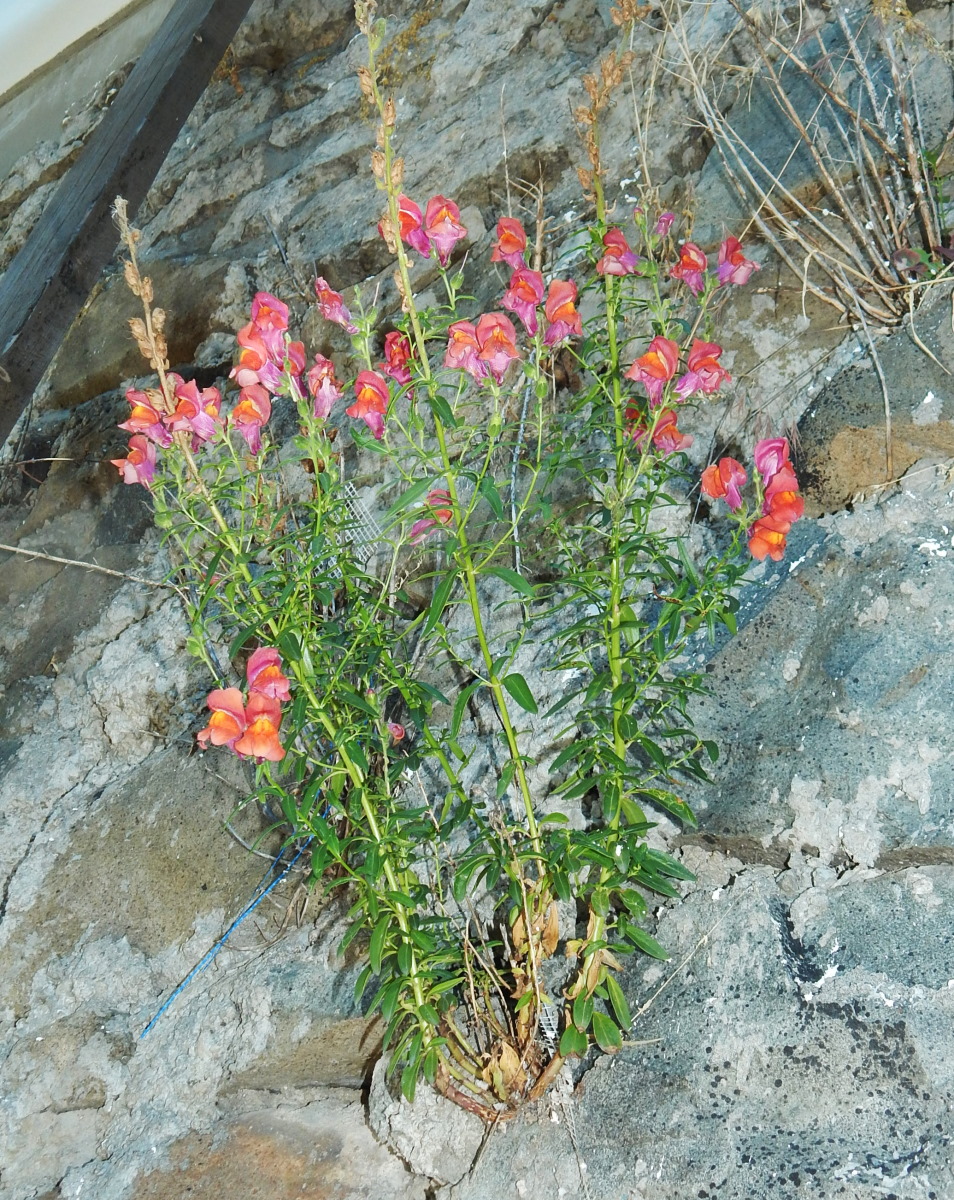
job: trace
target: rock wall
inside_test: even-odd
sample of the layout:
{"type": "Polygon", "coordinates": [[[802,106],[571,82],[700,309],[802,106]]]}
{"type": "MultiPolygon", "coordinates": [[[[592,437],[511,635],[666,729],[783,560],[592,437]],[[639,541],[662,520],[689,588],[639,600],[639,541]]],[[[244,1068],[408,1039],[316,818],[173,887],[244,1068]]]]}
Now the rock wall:
{"type": "MultiPolygon", "coordinates": [[[[725,747],[714,785],[689,796],[701,819],[693,835],[663,820],[656,834],[698,874],[681,905],[659,907],[656,933],[673,954],[670,963],[630,962],[621,981],[637,1018],[632,1042],[489,1140],[458,1110],[395,1101],[379,1078],[370,1086],[370,1126],[412,1169],[370,1137],[363,1093],[381,1036],[350,999],[358,964],[335,954],[336,912],[305,900],[290,877],[269,895],[142,1041],[147,1021],[254,895],[268,864],[242,847],[262,831],[259,815],[239,807],[248,781],[234,759],[191,752],[206,683],[184,654],[185,631],[173,593],[158,586],[2,552],[0,656],[0,1039],[0,1198],[139,1200],[187,1195],[484,1198],[601,1195],[637,1200],[778,1197],[951,1197],[954,969],[949,916],[954,870],[949,642],[954,622],[954,486],[948,476],[954,402],[950,285],[940,284],[917,315],[917,334],[944,366],[931,362],[902,328],[878,345],[894,417],[897,482],[883,483],[884,396],[864,350],[766,259],[757,287],[734,294],[719,323],[738,390],[696,415],[696,459],[751,434],[754,419],[798,425],[798,466],[810,483],[813,517],[798,525],[785,563],[752,573],[739,636],[715,650],[699,646],[713,690],[695,712],[701,728],[725,747]]],[[[170,154],[140,216],[147,266],[170,317],[173,360],[210,381],[231,362],[231,336],[259,287],[286,297],[311,338],[307,283],[316,266],[338,288],[390,286],[367,159],[374,132],[362,118],[354,68],[362,55],[346,3],[259,2],[170,154]]],[[[615,37],[607,1],[428,0],[387,6],[392,36],[385,64],[396,95],[411,194],[446,193],[465,207],[476,259],[521,182],[543,180],[554,255],[582,211],[574,170],[581,157],[570,114],[580,81],[615,37]]],[[[5,461],[54,458],[8,471],[0,541],[160,582],[166,565],[139,488],[122,488],[105,459],[121,444],[122,379],[142,372],[124,325],[131,303],[115,268],[71,332],[5,461]]],[[[644,168],[667,200],[679,201],[707,159],[678,77],[658,76],[646,146],[639,146],[633,96],[625,90],[610,115],[603,141],[622,212],[644,168]]],[[[7,262],[95,120],[94,107],[17,169],[0,191],[0,260],[7,262]]],[[[646,34],[634,70],[636,105],[645,104],[657,35],[646,34]]],[[[695,46],[726,37],[724,12],[690,29],[695,46]]]]}

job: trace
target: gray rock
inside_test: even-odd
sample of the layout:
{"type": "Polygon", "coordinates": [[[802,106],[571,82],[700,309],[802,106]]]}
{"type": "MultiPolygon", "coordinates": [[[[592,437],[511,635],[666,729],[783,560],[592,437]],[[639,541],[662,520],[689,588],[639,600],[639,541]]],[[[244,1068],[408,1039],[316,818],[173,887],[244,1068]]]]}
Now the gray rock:
{"type": "Polygon", "coordinates": [[[385,1054],[374,1069],[368,1103],[368,1123],[375,1136],[401,1158],[411,1170],[440,1184],[456,1183],[466,1175],[480,1150],[485,1131],[482,1121],[428,1087],[419,1087],[412,1104],[401,1096],[396,1081],[387,1079],[388,1059],[385,1054]]]}
{"type": "MultiPolygon", "coordinates": [[[[690,1195],[742,1200],[771,1195],[862,1198],[889,1193],[899,1197],[944,1196],[951,1189],[951,1048],[939,1049],[932,1039],[954,1004],[952,989],[916,969],[909,982],[843,960],[841,946],[862,935],[871,909],[852,905],[853,887],[838,887],[837,937],[820,952],[795,940],[771,870],[753,867],[713,893],[703,887],[660,919],[659,934],[673,954],[669,965],[632,963],[624,983],[637,1018],[631,1045],[589,1070],[570,1101],[533,1115],[503,1137],[491,1137],[469,1180],[437,1193],[448,1200],[491,1200],[502,1195],[544,1200],[559,1195],[621,1195],[640,1200],[681,1200],[690,1195]]],[[[941,903],[929,909],[922,894],[918,914],[938,940],[947,937],[941,903]]],[[[912,871],[897,880],[903,889],[912,871]]]]}
{"type": "MultiPolygon", "coordinates": [[[[422,1088],[413,1107],[395,1098],[377,1070],[369,1095],[370,1126],[419,1176],[369,1142],[357,1093],[379,1051],[381,1028],[357,1011],[352,994],[361,948],[339,958],[340,910],[305,901],[291,880],[275,889],[141,1041],[143,1027],[250,900],[266,868],[221,830],[227,818],[248,842],[263,832],[256,812],[237,812],[250,780],[228,755],[189,755],[208,680],[185,665],[183,621],[166,592],[41,561],[5,557],[0,592],[8,616],[0,631],[0,864],[0,1127],[3,1200],[49,1195],[100,1200],[250,1193],[483,1197],[627,1196],[627,1200],[951,1196],[952,1040],[952,745],[947,647],[954,611],[951,579],[950,380],[901,334],[879,346],[891,390],[900,485],[879,486],[882,397],[872,372],[854,365],[806,396],[793,381],[842,335],[782,288],[768,260],[753,290],[727,296],[719,338],[745,333],[731,369],[775,428],[802,415],[799,467],[811,484],[815,518],[796,525],[785,562],[752,571],[737,639],[694,651],[715,692],[694,708],[700,731],[724,744],[714,788],[686,790],[701,819],[694,835],[663,821],[652,837],[698,873],[682,904],[655,910],[655,932],[673,956],[667,965],[633,960],[619,978],[638,1017],[631,1045],[557,1087],[546,1101],[492,1132],[422,1088]]],[[[367,159],[375,132],[358,112],[350,4],[259,0],[233,46],[235,77],[215,78],[181,134],[142,212],[144,259],[169,318],[173,359],[221,372],[255,289],[287,297],[312,349],[345,350],[309,314],[312,271],[394,306],[367,159]]],[[[543,179],[551,243],[572,270],[581,155],[570,111],[584,96],[579,77],[613,41],[607,1],[456,3],[394,7],[384,64],[397,97],[408,191],[421,201],[439,190],[461,203],[476,262],[499,215],[522,210],[519,182],[543,179]]],[[[14,459],[70,458],[11,477],[1,540],[158,579],[166,569],[139,489],[120,487],[108,460],[122,440],[113,427],[126,409],[119,382],[144,371],[125,326],[132,300],[114,271],[67,339],[14,459]]],[[[657,80],[647,146],[637,145],[633,97],[624,92],[606,114],[603,139],[611,198],[620,218],[637,199],[644,166],[680,209],[687,172],[701,167],[703,140],[683,126],[687,98],[669,77],[657,80]]],[[[0,195],[9,224],[0,256],[24,236],[95,113],[15,172],[0,195]]],[[[950,358],[949,295],[939,289],[917,314],[916,329],[943,362],[950,358]]],[[[751,440],[739,413],[715,405],[699,413],[698,463],[707,443],[751,440]]],[[[694,6],[688,35],[699,50],[735,16],[720,6],[694,6]]],[[[544,706],[562,685],[525,646],[516,665],[544,706]]],[[[548,789],[551,729],[535,745],[534,788],[548,789]]],[[[493,749],[475,743],[467,779],[493,773],[493,749]]],[[[499,296],[502,275],[477,278],[478,304],[499,296]]],[[[371,499],[380,476],[361,462],[356,484],[371,499]]],[[[698,521],[688,533],[698,548],[719,535],[698,521]]],[[[930,110],[947,122],[943,75],[930,110]]],[[[421,289],[432,289],[433,264],[416,265],[421,289]]],[[[640,51],[662,41],[644,26],[640,51]]]]}

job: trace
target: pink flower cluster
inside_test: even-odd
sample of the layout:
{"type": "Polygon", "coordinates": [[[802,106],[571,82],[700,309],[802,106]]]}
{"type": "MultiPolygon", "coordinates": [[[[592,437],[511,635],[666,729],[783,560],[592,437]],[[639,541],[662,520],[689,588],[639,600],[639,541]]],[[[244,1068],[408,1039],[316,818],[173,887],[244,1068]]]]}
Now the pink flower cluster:
{"type": "MultiPolygon", "coordinates": [[[[722,242],[719,249],[716,276],[720,287],[730,283],[742,286],[748,282],[753,272],[760,269],[759,264],[745,257],[739,239],[729,236],[722,242]]],[[[670,277],[684,282],[696,296],[705,290],[705,273],[708,267],[708,261],[704,252],[694,242],[688,241],[681,245],[679,261],[669,270],[670,277]]]]}
{"type": "Polygon", "coordinates": [[[167,377],[172,387],[176,405],[172,411],[167,411],[162,393],[156,389],[137,390],[131,388],[125,393],[131,409],[129,418],[118,427],[132,433],[126,458],[110,460],[127,484],[140,483],[148,487],[153,483],[156,465],[156,447],[168,448],[172,443],[172,434],[180,431],[192,433],[192,451],[212,437],[224,423],[220,416],[221,394],[215,387],[200,390],[194,381],[185,382],[178,374],[170,372],[167,377]]]}
{"type": "Polygon", "coordinates": [[[208,725],[196,735],[200,746],[204,750],[209,744],[229,747],[241,757],[251,757],[258,761],[280,761],[286,753],[279,740],[279,728],[281,720],[281,702],[290,700],[289,681],[282,671],[280,654],[277,649],[264,647],[253,652],[247,664],[248,699],[246,703],[239,688],[216,689],[209,693],[206,702],[211,714],[208,725]]]}
{"type": "MultiPolygon", "coordinates": [[[[383,437],[384,420],[390,401],[388,385],[381,371],[402,385],[410,382],[411,374],[408,364],[412,356],[410,342],[405,334],[394,331],[385,336],[385,359],[377,371],[369,369],[360,372],[354,384],[355,400],[345,411],[347,416],[363,420],[377,441],[383,437]]],[[[319,419],[327,419],[333,405],[343,395],[342,386],[335,377],[333,362],[318,353],[307,377],[308,388],[314,399],[314,416],[319,419]]],[[[325,280],[319,276],[315,284],[319,310],[326,319],[340,325],[351,334],[357,330],[340,294],[331,289],[325,280]]]]}
{"type": "Polygon", "coordinates": [[[492,248],[491,262],[505,262],[513,268],[510,282],[501,301],[501,306],[519,317],[529,336],[534,337],[538,330],[538,309],[542,304],[547,325],[544,335],[544,345],[554,346],[571,336],[582,336],[581,318],[576,309],[577,287],[572,281],[553,279],[546,290],[542,274],[530,268],[525,261],[527,238],[521,222],[514,218],[506,217],[499,220],[497,226],[497,239],[492,248]]]}
{"type": "MultiPolygon", "coordinates": [[[[680,348],[674,340],[659,335],[652,339],[646,352],[636,360],[623,377],[643,384],[648,394],[650,409],[657,409],[662,404],[666,388],[676,376],[679,364],[680,348]]],[[[677,381],[672,391],[675,399],[682,401],[697,393],[710,394],[717,391],[731,377],[718,361],[723,349],[717,344],[694,339],[687,357],[687,369],[677,381]]],[[[652,438],[654,445],[665,453],[686,449],[692,444],[692,438],[679,432],[674,411],[666,407],[654,420],[652,438]]],[[[627,414],[630,418],[640,419],[639,409],[632,407],[627,414]]],[[[645,433],[645,424],[636,428],[637,438],[645,433]]]]}
{"type": "Polygon", "coordinates": [[[399,237],[425,257],[429,257],[432,246],[436,251],[441,266],[446,267],[455,244],[468,233],[461,223],[459,208],[454,202],[441,195],[436,195],[428,201],[424,214],[415,202],[402,193],[398,199],[399,237]]]}
{"type": "Polygon", "coordinates": [[[756,444],[754,451],[755,464],[762,477],[763,489],[762,516],[755,521],[748,534],[749,551],[760,561],[768,556],[777,561],[781,560],[792,524],[804,514],[804,500],[798,493],[798,482],[790,459],[787,439],[783,438],[764,439],[756,444]]]}
{"type": "MultiPolygon", "coordinates": [[[[798,482],[790,459],[787,438],[771,438],[759,441],[754,448],[754,460],[762,482],[762,513],[748,530],[748,547],[753,556],[760,561],[768,557],[780,562],[785,550],[787,537],[792,524],[804,514],[804,500],[798,493],[798,482]]],[[[742,507],[741,488],[746,484],[747,476],[742,464],[730,457],[724,457],[703,472],[701,486],[702,493],[714,499],[724,498],[733,512],[742,507]]]]}
{"type": "Polygon", "coordinates": [[[230,415],[230,425],[240,433],[248,444],[251,453],[256,454],[261,450],[261,428],[270,418],[272,397],[284,387],[286,378],[291,377],[294,386],[300,389],[305,363],[305,351],[302,342],[291,342],[287,335],[289,309],[284,303],[268,293],[260,292],[253,299],[250,322],[237,333],[240,349],[238,362],[230,374],[240,386],[239,398],[230,415]]]}

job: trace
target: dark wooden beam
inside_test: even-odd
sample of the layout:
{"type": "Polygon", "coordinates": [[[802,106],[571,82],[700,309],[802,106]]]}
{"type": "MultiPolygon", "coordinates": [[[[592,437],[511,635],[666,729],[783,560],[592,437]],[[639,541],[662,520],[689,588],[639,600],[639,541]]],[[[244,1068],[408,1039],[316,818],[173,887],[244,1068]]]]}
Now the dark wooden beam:
{"type": "Polygon", "coordinates": [[[114,251],[119,238],[109,210],[117,194],[127,198],[131,217],[147,193],[179,131],[197,101],[250,7],[251,0],[178,0],[145,50],[75,163],[71,166],[25,243],[0,280],[0,443],[6,439],[114,251]]]}

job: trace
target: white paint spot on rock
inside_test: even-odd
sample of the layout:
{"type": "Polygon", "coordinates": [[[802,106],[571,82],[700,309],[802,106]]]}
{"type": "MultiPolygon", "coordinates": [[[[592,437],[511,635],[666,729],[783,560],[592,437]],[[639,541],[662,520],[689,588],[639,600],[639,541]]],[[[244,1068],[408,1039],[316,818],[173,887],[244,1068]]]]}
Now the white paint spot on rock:
{"type": "Polygon", "coordinates": [[[941,405],[937,402],[937,398],[933,392],[929,390],[923,400],[912,412],[912,423],[917,426],[924,426],[936,424],[939,420],[941,415],[941,405]]]}

